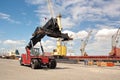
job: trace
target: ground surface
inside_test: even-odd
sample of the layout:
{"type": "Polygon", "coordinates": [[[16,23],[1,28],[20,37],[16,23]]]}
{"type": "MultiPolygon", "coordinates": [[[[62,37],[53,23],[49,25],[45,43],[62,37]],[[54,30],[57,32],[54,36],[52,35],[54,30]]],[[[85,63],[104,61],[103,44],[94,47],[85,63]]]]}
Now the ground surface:
{"type": "Polygon", "coordinates": [[[0,80],[120,80],[120,67],[117,66],[113,67],[105,67],[89,66],[85,66],[81,64],[66,64],[60,63],[58,64],[56,69],[46,69],[48,68],[34,70],[29,67],[25,66],[20,66],[18,61],[16,60],[12,60],[0,59],[0,80]]]}

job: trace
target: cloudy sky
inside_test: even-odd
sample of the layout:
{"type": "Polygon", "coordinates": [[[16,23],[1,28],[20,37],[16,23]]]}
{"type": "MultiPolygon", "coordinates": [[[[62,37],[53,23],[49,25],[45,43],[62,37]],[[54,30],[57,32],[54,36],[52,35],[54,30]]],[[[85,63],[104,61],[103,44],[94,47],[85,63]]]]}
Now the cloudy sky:
{"type": "MultiPolygon", "coordinates": [[[[117,30],[119,26],[120,28],[120,0],[51,0],[53,9],[54,11],[54,17],[55,17],[59,14],[63,15],[62,16],[62,23],[63,31],[64,33],[68,33],[68,35],[75,39],[72,41],[66,42],[66,44],[68,48],[68,56],[71,52],[72,55],[81,55],[80,51],[81,41],[81,40],[85,38],[90,30],[92,30],[92,34],[91,35],[88,43],[86,47],[86,52],[90,55],[108,55],[111,49],[111,37],[117,30]]],[[[24,47],[28,44],[30,37],[31,39],[32,34],[37,26],[43,26],[46,22],[48,20],[51,18],[50,12],[48,8],[48,5],[47,0],[0,0],[0,45],[1,43],[0,49],[0,53],[3,53],[12,49],[18,49],[21,53],[25,52],[25,51],[24,47]],[[47,18],[47,20],[44,19],[47,18]]],[[[49,52],[53,50],[56,46],[56,40],[52,38],[46,37],[45,37],[42,41],[45,51],[49,52]]],[[[120,47],[120,43],[118,46],[120,47]]]]}

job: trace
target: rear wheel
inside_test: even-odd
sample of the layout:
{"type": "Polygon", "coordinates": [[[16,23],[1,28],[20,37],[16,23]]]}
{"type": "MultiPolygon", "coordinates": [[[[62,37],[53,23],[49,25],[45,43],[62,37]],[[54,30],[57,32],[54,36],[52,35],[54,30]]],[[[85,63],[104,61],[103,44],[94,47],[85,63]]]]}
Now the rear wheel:
{"type": "Polygon", "coordinates": [[[24,64],[22,62],[22,57],[20,60],[20,65],[23,66],[24,64]]]}
{"type": "Polygon", "coordinates": [[[39,64],[37,59],[33,59],[31,62],[31,68],[33,69],[37,69],[39,64]]]}
{"type": "Polygon", "coordinates": [[[51,59],[48,65],[48,68],[53,69],[55,69],[57,64],[56,62],[57,61],[53,59],[52,61],[51,59]]]}

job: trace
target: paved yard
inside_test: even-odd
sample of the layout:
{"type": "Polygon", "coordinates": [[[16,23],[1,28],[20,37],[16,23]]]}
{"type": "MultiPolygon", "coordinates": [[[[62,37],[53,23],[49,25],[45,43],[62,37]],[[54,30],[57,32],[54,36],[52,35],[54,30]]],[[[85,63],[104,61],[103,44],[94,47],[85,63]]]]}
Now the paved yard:
{"type": "Polygon", "coordinates": [[[57,68],[55,69],[46,69],[48,68],[34,70],[29,67],[25,66],[21,66],[19,65],[19,61],[15,60],[0,59],[0,80],[120,80],[120,67],[117,66],[113,67],[105,67],[89,66],[85,66],[81,64],[68,64],[58,63],[57,68]]]}

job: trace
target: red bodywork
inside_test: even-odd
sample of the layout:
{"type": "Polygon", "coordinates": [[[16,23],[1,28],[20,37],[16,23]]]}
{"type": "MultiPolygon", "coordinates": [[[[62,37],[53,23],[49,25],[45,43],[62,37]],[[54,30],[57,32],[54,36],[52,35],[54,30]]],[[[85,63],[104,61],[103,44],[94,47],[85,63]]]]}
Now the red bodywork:
{"type": "Polygon", "coordinates": [[[114,51],[115,56],[120,57],[120,48],[116,48],[115,46],[114,51]]]}
{"type": "Polygon", "coordinates": [[[120,57],[120,48],[114,47],[111,51],[110,56],[115,57],[120,57]]]}
{"type": "Polygon", "coordinates": [[[21,55],[22,59],[22,64],[26,65],[30,65],[31,64],[31,60],[34,59],[40,59],[43,64],[48,64],[49,62],[49,57],[45,56],[33,56],[30,54],[30,50],[28,49],[26,49],[27,54],[23,54],[21,55]]]}
{"type": "Polygon", "coordinates": [[[120,57],[116,57],[106,56],[65,56],[70,59],[83,60],[87,59],[90,60],[100,60],[111,61],[115,60],[113,61],[120,61],[120,57]]]}

